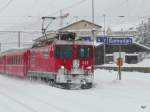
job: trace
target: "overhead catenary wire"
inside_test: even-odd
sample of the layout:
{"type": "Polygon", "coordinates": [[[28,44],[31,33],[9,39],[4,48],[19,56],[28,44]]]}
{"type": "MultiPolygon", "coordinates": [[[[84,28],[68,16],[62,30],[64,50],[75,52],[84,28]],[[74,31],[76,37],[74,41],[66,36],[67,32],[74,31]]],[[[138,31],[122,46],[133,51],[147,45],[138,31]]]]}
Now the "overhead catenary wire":
{"type": "MultiPolygon", "coordinates": [[[[53,16],[60,13],[60,10],[64,11],[75,7],[85,2],[86,1],[88,0],[81,0],[79,1],[74,3],[66,7],[58,9],[58,10],[46,16],[53,16]]],[[[39,23],[37,22],[41,21],[41,16],[40,18],[38,18],[36,22],[33,23],[39,23]]],[[[31,15],[31,17],[32,17],[32,16],[31,15]]]]}
{"type": "Polygon", "coordinates": [[[57,11],[50,14],[49,16],[52,16],[58,13],[60,13],[60,10],[64,11],[75,7],[85,2],[86,1],[88,0],[82,0],[77,2],[76,2],[64,8],[62,8],[57,11]]]}

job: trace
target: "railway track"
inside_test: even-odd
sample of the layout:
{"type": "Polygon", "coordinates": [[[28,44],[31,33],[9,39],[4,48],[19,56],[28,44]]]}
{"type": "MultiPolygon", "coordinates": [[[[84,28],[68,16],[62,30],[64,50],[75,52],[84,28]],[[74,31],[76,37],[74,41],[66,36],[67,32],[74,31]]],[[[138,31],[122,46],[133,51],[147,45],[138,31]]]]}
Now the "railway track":
{"type": "Polygon", "coordinates": [[[54,102],[49,102],[49,101],[44,99],[41,97],[37,95],[29,94],[29,92],[23,91],[25,90],[19,87],[15,87],[17,86],[15,85],[6,84],[5,82],[1,82],[0,85],[1,90],[0,91],[0,96],[2,96],[7,99],[11,101],[14,105],[24,108],[27,112],[40,112],[40,110],[38,110],[40,108],[35,107],[26,101],[20,99],[26,99],[30,102],[36,103],[36,105],[41,105],[41,108],[40,109],[48,108],[46,109],[54,111],[59,112],[70,112],[64,108],[59,106],[55,104],[52,103],[54,102]],[[8,90],[11,91],[11,94],[8,94],[8,90]],[[42,107],[43,104],[44,107],[42,107]]]}
{"type": "MultiPolygon", "coordinates": [[[[145,73],[150,73],[150,67],[121,67],[121,70],[124,71],[129,71],[130,72],[135,71],[145,73]]],[[[107,66],[103,66],[97,65],[96,64],[95,69],[101,69],[112,70],[117,71],[118,69],[118,67],[113,67],[109,66],[111,67],[107,66]]]]}

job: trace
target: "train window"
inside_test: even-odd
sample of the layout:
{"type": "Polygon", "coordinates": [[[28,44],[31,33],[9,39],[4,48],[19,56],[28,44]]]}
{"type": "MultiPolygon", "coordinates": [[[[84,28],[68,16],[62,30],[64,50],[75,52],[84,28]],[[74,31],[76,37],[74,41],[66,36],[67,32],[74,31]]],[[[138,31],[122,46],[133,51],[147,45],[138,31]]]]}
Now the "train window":
{"type": "Polygon", "coordinates": [[[20,56],[17,56],[17,64],[20,64],[20,56]]]}
{"type": "Polygon", "coordinates": [[[93,57],[92,53],[93,55],[92,51],[93,53],[92,47],[88,46],[80,46],[78,50],[78,58],[82,59],[86,59],[85,60],[89,58],[92,58],[93,57]]]}
{"type": "Polygon", "coordinates": [[[19,56],[19,64],[23,64],[21,62],[21,56],[19,56]]]}
{"type": "Polygon", "coordinates": [[[17,64],[16,56],[14,56],[14,64],[17,64]]]}
{"type": "Polygon", "coordinates": [[[21,60],[22,57],[20,55],[19,59],[19,63],[22,64],[22,58],[21,60]]]}
{"type": "Polygon", "coordinates": [[[14,64],[16,64],[16,57],[14,55],[14,64]]]}
{"type": "Polygon", "coordinates": [[[23,64],[23,57],[21,57],[21,64],[23,64]]]}
{"type": "Polygon", "coordinates": [[[16,57],[14,55],[13,60],[13,64],[16,64],[16,57]]]}
{"type": "Polygon", "coordinates": [[[17,59],[17,64],[20,64],[20,56],[18,56],[17,59]]]}
{"type": "Polygon", "coordinates": [[[47,47],[45,50],[44,48],[43,54],[46,59],[48,59],[49,53],[49,49],[47,47]]]}
{"type": "Polygon", "coordinates": [[[18,64],[18,56],[15,56],[16,60],[16,64],[18,64]]]}
{"type": "Polygon", "coordinates": [[[55,57],[58,58],[65,59],[69,59],[73,58],[73,47],[71,46],[65,45],[67,46],[57,46],[55,50],[55,57]]]}
{"type": "Polygon", "coordinates": [[[15,57],[13,56],[11,60],[12,60],[11,64],[15,64],[15,57]]]}
{"type": "Polygon", "coordinates": [[[17,64],[17,56],[15,56],[15,64],[17,64]]]}
{"type": "Polygon", "coordinates": [[[16,63],[18,66],[19,62],[19,56],[16,56],[16,63]]]}
{"type": "Polygon", "coordinates": [[[73,47],[71,46],[65,46],[61,47],[61,58],[64,59],[68,59],[73,58],[73,47]]]}
{"type": "Polygon", "coordinates": [[[0,64],[2,64],[2,59],[0,57],[0,64]]]}
{"type": "Polygon", "coordinates": [[[19,64],[21,64],[21,56],[19,56],[19,64]]]}
{"type": "Polygon", "coordinates": [[[55,56],[56,58],[60,58],[60,46],[56,46],[55,49],[55,56]]]}
{"type": "Polygon", "coordinates": [[[11,59],[10,65],[11,64],[15,64],[15,60],[14,55],[11,59]]]}
{"type": "Polygon", "coordinates": [[[11,57],[8,57],[8,64],[13,64],[13,56],[9,56],[11,57]]]}
{"type": "Polygon", "coordinates": [[[36,52],[34,51],[33,50],[31,54],[33,59],[34,58],[36,57],[36,52]]]}
{"type": "Polygon", "coordinates": [[[15,56],[13,56],[12,59],[13,60],[12,64],[15,64],[16,60],[15,62],[15,56]]]}

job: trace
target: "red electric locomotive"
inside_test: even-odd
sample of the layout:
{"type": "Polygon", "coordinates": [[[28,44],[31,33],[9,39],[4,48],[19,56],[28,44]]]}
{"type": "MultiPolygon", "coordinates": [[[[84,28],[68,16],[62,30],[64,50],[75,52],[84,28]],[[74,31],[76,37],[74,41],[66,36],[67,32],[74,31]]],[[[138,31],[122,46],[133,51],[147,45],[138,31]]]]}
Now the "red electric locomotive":
{"type": "Polygon", "coordinates": [[[47,40],[46,43],[43,42],[40,47],[38,43],[36,46],[35,44],[33,48],[26,50],[5,54],[5,53],[1,56],[0,57],[0,71],[4,73],[18,75],[16,76],[21,76],[28,77],[32,79],[40,79],[50,83],[50,84],[65,88],[79,87],[84,88],[91,88],[92,86],[94,67],[94,63],[93,56],[94,48],[91,42],[75,40],[75,35],[74,33],[70,33],[66,32],[68,33],[59,33],[56,37],[51,40],[47,40]],[[15,62],[14,61],[15,65],[8,63],[9,58],[13,60],[16,56],[19,61],[20,59],[20,62],[15,62]],[[2,63],[1,60],[6,60],[2,63]]]}

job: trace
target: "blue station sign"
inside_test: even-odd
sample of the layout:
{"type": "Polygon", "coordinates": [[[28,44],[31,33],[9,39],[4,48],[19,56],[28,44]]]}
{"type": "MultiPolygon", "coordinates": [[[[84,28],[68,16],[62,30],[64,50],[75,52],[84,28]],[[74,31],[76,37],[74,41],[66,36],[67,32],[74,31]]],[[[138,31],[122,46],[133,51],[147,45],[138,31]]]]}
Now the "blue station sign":
{"type": "Polygon", "coordinates": [[[85,41],[89,41],[90,42],[91,41],[91,37],[86,36],[88,37],[83,37],[81,38],[85,41]]]}
{"type": "Polygon", "coordinates": [[[108,37],[104,36],[106,37],[102,36],[104,37],[97,37],[96,40],[98,42],[105,43],[103,44],[116,45],[125,45],[132,44],[132,38],[128,37],[108,37]]]}

